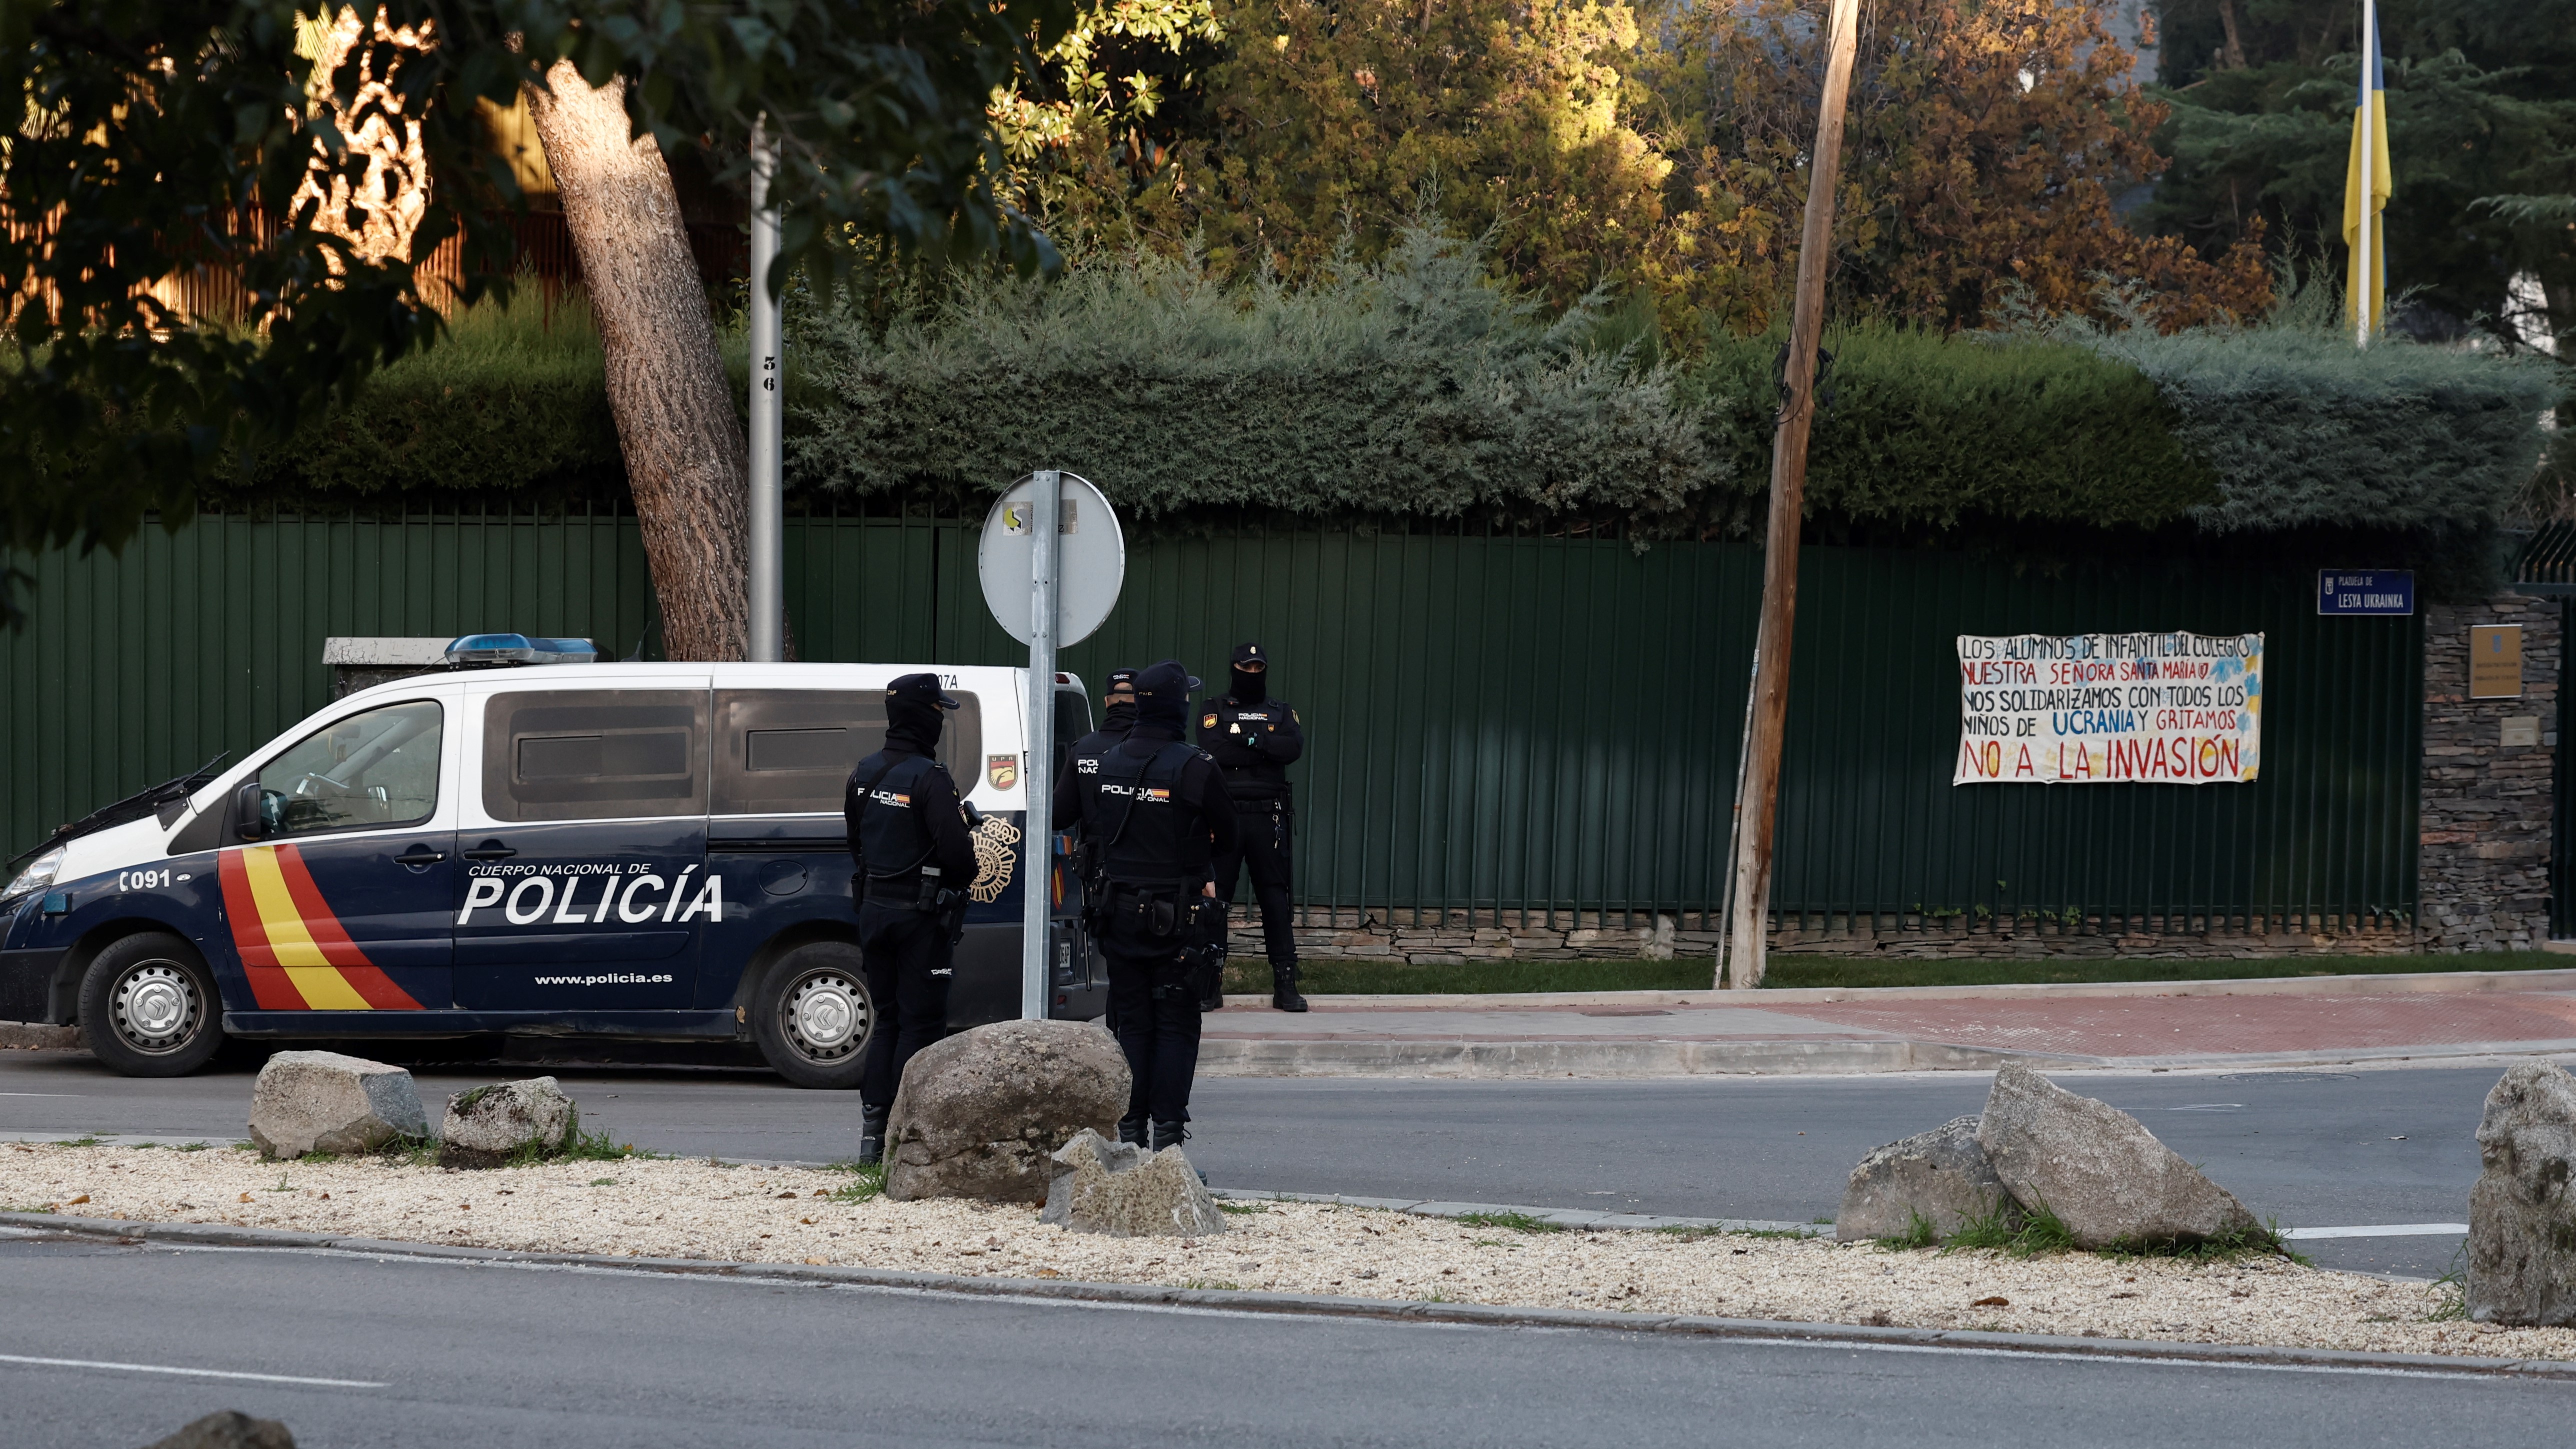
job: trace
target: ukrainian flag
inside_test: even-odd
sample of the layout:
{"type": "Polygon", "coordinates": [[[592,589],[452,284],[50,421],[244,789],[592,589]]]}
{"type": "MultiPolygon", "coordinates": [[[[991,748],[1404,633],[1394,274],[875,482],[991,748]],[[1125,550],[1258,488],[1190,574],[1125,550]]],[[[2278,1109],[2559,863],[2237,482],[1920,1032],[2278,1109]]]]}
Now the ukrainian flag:
{"type": "Polygon", "coordinates": [[[2392,188],[2382,61],[2374,5],[2364,4],[2363,53],[2348,164],[2342,230],[2348,249],[2347,318],[2358,327],[2364,318],[2359,308],[2367,301],[2367,318],[2373,332],[2384,326],[2386,251],[2381,213],[2392,188]],[[2370,236],[2366,250],[2360,242],[2366,206],[2370,236]],[[2365,157],[2368,161],[2368,183],[2364,183],[2365,157]]]}

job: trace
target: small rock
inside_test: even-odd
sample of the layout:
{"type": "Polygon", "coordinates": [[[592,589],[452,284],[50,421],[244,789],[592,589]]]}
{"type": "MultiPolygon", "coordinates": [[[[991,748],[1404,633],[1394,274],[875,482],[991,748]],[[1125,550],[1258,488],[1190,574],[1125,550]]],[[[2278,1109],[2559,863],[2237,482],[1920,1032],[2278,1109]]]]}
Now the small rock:
{"type": "Polygon", "coordinates": [[[2012,1200],[1977,1139],[1978,1117],[1967,1116],[1873,1151],[1852,1171],[1836,1222],[1836,1237],[1843,1241],[1904,1238],[1917,1215],[1931,1222],[1937,1235],[1947,1237],[1969,1219],[1987,1216],[2012,1200]]]}
{"type": "Polygon", "coordinates": [[[2513,1065],[2489,1094],[2477,1134],[2483,1170],[2470,1195],[2465,1302],[2469,1318],[2483,1324],[2558,1325],[2576,1324],[2576,1196],[2569,1189],[2571,1171],[2576,1171],[2576,1079],[2554,1063],[2528,1062],[2513,1065]]]}
{"type": "Polygon", "coordinates": [[[450,1097],[441,1134],[440,1166],[464,1168],[494,1168],[532,1147],[539,1156],[556,1154],[572,1143],[578,1129],[578,1108],[561,1090],[556,1078],[549,1076],[475,1088],[450,1097]]]}
{"type": "Polygon", "coordinates": [[[145,1449],[295,1449],[294,1439],[281,1421],[253,1418],[237,1410],[226,1410],[207,1415],[185,1426],[173,1434],[150,1445],[145,1449]]]}
{"type": "Polygon", "coordinates": [[[329,1051],[286,1051],[271,1056],[257,1077],[248,1128],[251,1141],[270,1159],[297,1157],[313,1152],[354,1153],[373,1151],[399,1138],[428,1136],[428,1125],[411,1075],[403,1069],[329,1051]]]}
{"type": "Polygon", "coordinates": [[[1077,1231],[1120,1236],[1198,1236],[1226,1231],[1224,1215],[1177,1146],[1149,1156],[1138,1145],[1108,1140],[1087,1127],[1053,1155],[1054,1173],[1041,1220],[1077,1231]]]}
{"type": "Polygon", "coordinates": [[[2106,1104],[2066,1091],[2017,1061],[1998,1070],[1976,1135],[2000,1181],[2026,1210],[2048,1209],[2063,1222],[2079,1248],[2099,1249],[2123,1242],[2137,1245],[2198,1241],[2258,1231],[2260,1226],[2241,1202],[2167,1147],[2134,1118],[2106,1104]]]}
{"type": "Polygon", "coordinates": [[[943,1196],[1032,1205],[1046,1198],[1054,1171],[1048,1158],[1086,1127],[1110,1138],[1127,1106],[1130,1077],[1114,1039],[1095,1022],[1007,1021],[953,1035],[921,1051],[907,1066],[888,1122],[886,1196],[899,1201],[943,1196]]]}

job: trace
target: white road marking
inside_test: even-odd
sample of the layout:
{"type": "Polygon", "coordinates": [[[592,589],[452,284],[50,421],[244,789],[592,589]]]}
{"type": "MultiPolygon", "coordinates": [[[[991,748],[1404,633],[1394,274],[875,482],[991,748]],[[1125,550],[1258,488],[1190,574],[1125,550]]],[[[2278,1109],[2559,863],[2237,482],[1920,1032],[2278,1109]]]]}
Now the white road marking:
{"type": "Polygon", "coordinates": [[[99,1361],[0,1354],[0,1363],[36,1366],[79,1368],[165,1374],[231,1380],[368,1389],[389,1387],[387,1383],[195,1368],[110,1361],[99,1361]]]}
{"type": "Polygon", "coordinates": [[[2420,1223],[2410,1224],[2296,1228],[2286,1230],[2281,1236],[2291,1240],[2305,1240],[2374,1237],[2454,1235],[2465,1235],[2469,1230],[2468,1225],[2455,1223],[2420,1223]]]}
{"type": "Polygon", "coordinates": [[[0,1097],[61,1098],[84,1098],[89,1094],[68,1094],[33,1092],[0,1092],[0,1097]]]}

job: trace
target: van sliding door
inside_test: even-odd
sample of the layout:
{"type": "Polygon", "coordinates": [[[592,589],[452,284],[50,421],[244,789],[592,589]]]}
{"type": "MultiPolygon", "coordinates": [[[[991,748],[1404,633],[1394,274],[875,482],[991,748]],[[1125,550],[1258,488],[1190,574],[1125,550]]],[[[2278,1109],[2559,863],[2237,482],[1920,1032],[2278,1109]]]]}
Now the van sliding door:
{"type": "Polygon", "coordinates": [[[709,771],[709,695],[704,681],[669,681],[659,688],[606,690],[476,686],[469,698],[480,778],[468,793],[456,838],[463,860],[454,915],[457,1005],[468,1010],[584,1012],[687,1008],[691,1004],[705,928],[741,907],[705,869],[709,771]]]}

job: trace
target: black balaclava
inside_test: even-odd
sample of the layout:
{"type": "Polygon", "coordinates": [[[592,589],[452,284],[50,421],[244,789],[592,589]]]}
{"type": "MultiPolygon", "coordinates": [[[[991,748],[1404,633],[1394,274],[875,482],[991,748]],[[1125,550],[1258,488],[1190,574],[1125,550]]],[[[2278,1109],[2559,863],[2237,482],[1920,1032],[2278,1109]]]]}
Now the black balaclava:
{"type": "Polygon", "coordinates": [[[1106,732],[1125,734],[1133,728],[1137,717],[1137,707],[1132,697],[1133,683],[1139,671],[1131,669],[1112,670],[1108,677],[1110,694],[1116,694],[1123,683],[1131,695],[1129,699],[1108,704],[1105,711],[1103,728],[1106,732]]]}
{"type": "Polygon", "coordinates": [[[891,682],[886,693],[887,745],[925,755],[934,754],[944,722],[943,707],[954,707],[956,702],[940,690],[936,676],[925,672],[900,677],[891,682]]]}
{"type": "Polygon", "coordinates": [[[1257,705],[1266,701],[1266,676],[1267,656],[1257,643],[1246,643],[1235,647],[1232,663],[1232,696],[1238,702],[1245,705],[1257,705]],[[1245,665],[1255,663],[1264,666],[1259,670],[1247,669],[1245,665]]]}
{"type": "Polygon", "coordinates": [[[1181,739],[1190,693],[1201,685],[1176,661],[1167,660],[1142,670],[1136,678],[1137,712],[1131,738],[1181,739]]]}

